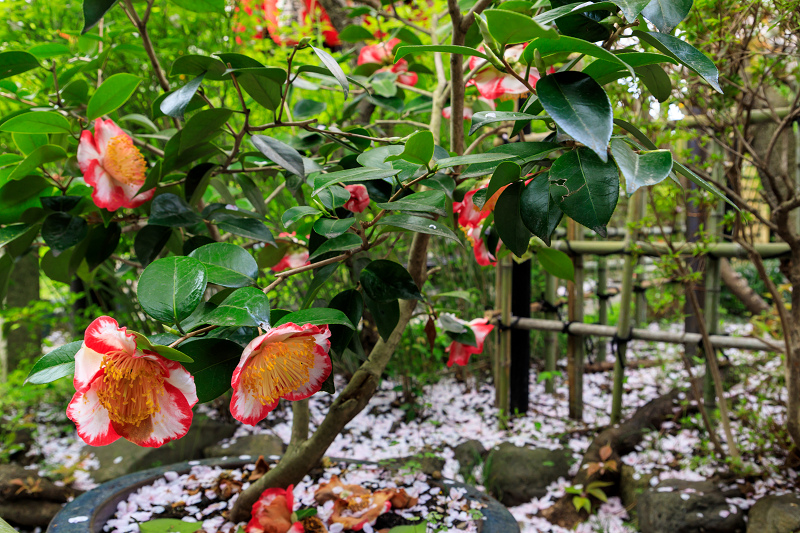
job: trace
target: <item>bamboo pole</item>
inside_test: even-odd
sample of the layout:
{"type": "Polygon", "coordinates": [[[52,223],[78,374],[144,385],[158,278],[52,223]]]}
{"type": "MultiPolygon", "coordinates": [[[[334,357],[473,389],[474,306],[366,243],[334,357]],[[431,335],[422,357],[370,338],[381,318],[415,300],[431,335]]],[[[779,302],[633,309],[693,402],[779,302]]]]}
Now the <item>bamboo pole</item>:
{"type": "MultiPolygon", "coordinates": [[[[645,272],[643,269],[636,277],[634,289],[635,296],[634,303],[634,322],[633,327],[637,327],[645,325],[647,314],[647,302],[645,290],[645,272]]],[[[637,220],[642,218],[646,212],[646,199],[643,192],[634,195],[632,199],[634,202],[637,216],[637,220]]],[[[634,231],[630,229],[630,224],[628,229],[633,232],[632,240],[637,241],[642,237],[638,229],[634,231]]],[[[636,266],[640,263],[637,255],[636,266]]]]}
{"type": "MultiPolygon", "coordinates": [[[[585,352],[584,338],[570,334],[567,340],[567,366],[569,393],[569,417],[576,420],[582,420],[583,414],[583,375],[585,352]]],[[[568,281],[567,285],[568,291],[568,321],[573,322],[583,322],[584,306],[583,283],[584,278],[583,255],[573,255],[574,276],[572,281],[568,281]]],[[[578,240],[582,238],[582,226],[570,219],[568,223],[568,240],[578,240]]]]}
{"type": "MultiPolygon", "coordinates": [[[[598,306],[598,323],[601,325],[608,325],[608,301],[609,297],[608,290],[608,278],[607,257],[598,257],[597,262],[597,266],[598,282],[597,286],[598,306]]],[[[598,344],[597,355],[598,362],[605,362],[607,354],[607,342],[603,340],[598,344]]]]}
{"type": "MultiPolygon", "coordinates": [[[[548,393],[554,393],[554,384],[553,375],[556,370],[558,343],[558,332],[549,332],[545,337],[545,371],[548,376],[545,381],[545,391],[548,393]]],[[[545,300],[551,309],[555,309],[557,294],[557,279],[549,274],[545,274],[545,300]]],[[[546,318],[554,321],[557,317],[557,313],[553,310],[545,313],[546,318]]]]}
{"type": "MultiPolygon", "coordinates": [[[[719,312],[721,281],[721,260],[716,257],[707,257],[706,266],[704,318],[709,335],[717,334],[719,329],[719,312]]],[[[706,230],[710,238],[719,243],[722,232],[722,217],[724,213],[724,202],[718,201],[708,217],[706,225],[706,230]]],[[[709,413],[716,409],[716,394],[713,376],[708,360],[712,357],[716,358],[716,353],[706,354],[706,373],[704,377],[704,403],[709,413]]],[[[716,144],[712,142],[711,153],[715,158],[711,171],[714,179],[717,183],[724,181],[724,171],[721,159],[723,155],[721,148],[716,144]]]]}
{"type": "MultiPolygon", "coordinates": [[[[503,327],[499,333],[499,350],[497,354],[497,367],[498,371],[496,385],[496,406],[500,412],[500,427],[506,427],[506,421],[510,415],[509,408],[509,394],[511,351],[511,329],[503,327]]],[[[511,322],[511,275],[512,271],[511,256],[507,255],[498,261],[498,275],[500,279],[500,286],[501,292],[497,294],[501,302],[501,324],[508,326],[511,322]]]]}
{"type": "MultiPolygon", "coordinates": [[[[632,253],[631,249],[627,247],[625,241],[552,241],[551,247],[566,253],[576,255],[596,255],[600,256],[615,255],[628,255],[632,253]]],[[[736,258],[749,259],[748,251],[738,244],[726,242],[718,243],[696,243],[676,242],[671,244],[677,253],[684,255],[692,255],[701,250],[705,255],[720,258],[736,258]]],[[[789,255],[789,246],[785,243],[759,243],[754,245],[755,252],[765,259],[782,257],[789,255]]],[[[642,242],[637,242],[633,245],[636,255],[657,257],[670,254],[670,249],[666,244],[642,242]]]]}
{"type": "MultiPolygon", "coordinates": [[[[614,326],[604,326],[597,324],[580,323],[574,322],[567,325],[560,321],[555,320],[510,317],[516,323],[515,328],[554,332],[561,332],[565,331],[572,336],[584,336],[613,337],[619,329],[614,326]]],[[[714,335],[710,337],[712,347],[726,349],[731,348],[746,350],[784,353],[781,345],[770,339],[764,339],[753,337],[734,337],[722,335],[714,335]]],[[[652,342],[662,342],[670,344],[696,345],[702,341],[702,335],[698,333],[690,333],[652,330],[646,329],[632,329],[630,339],[652,342]]]]}
{"type": "MultiPolygon", "coordinates": [[[[611,424],[619,423],[621,416],[624,381],[624,370],[628,341],[631,328],[631,307],[633,292],[633,272],[639,257],[632,255],[626,255],[623,270],[621,296],[619,318],[616,331],[617,336],[612,395],[611,424]]],[[[626,250],[637,240],[637,233],[634,227],[639,216],[640,198],[643,198],[644,189],[639,189],[628,201],[626,220],[626,225],[628,233],[623,244],[627,245],[626,250]]]]}

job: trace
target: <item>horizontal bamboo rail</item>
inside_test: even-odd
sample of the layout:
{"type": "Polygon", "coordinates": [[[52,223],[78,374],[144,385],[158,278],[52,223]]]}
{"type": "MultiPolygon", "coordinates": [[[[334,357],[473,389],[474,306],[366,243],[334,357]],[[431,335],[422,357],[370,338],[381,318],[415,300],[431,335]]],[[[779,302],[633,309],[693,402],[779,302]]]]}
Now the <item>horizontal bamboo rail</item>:
{"type": "MultiPolygon", "coordinates": [[[[634,243],[631,248],[626,248],[625,241],[590,241],[586,240],[574,241],[559,240],[552,242],[551,247],[566,253],[570,253],[574,255],[607,255],[630,254],[631,250],[635,250],[637,254],[656,257],[671,254],[670,249],[666,244],[639,242],[634,243]]],[[[749,255],[746,249],[735,243],[698,243],[676,242],[671,244],[679,254],[692,255],[699,253],[717,258],[740,258],[747,259],[749,255]]],[[[761,243],[754,245],[755,251],[764,259],[780,257],[789,254],[789,245],[785,243],[761,243]]]]}
{"type": "MultiPolygon", "coordinates": [[[[511,317],[510,324],[515,328],[527,330],[552,331],[581,336],[614,337],[617,332],[617,328],[613,326],[607,326],[577,322],[566,323],[556,320],[511,317]]],[[[711,345],[717,348],[730,348],[759,351],[783,352],[782,348],[773,341],[751,337],[734,337],[719,335],[710,335],[711,345]]],[[[671,344],[697,344],[701,342],[702,335],[698,333],[686,333],[662,331],[654,331],[646,329],[632,329],[630,339],[657,342],[665,342],[671,344]]]]}

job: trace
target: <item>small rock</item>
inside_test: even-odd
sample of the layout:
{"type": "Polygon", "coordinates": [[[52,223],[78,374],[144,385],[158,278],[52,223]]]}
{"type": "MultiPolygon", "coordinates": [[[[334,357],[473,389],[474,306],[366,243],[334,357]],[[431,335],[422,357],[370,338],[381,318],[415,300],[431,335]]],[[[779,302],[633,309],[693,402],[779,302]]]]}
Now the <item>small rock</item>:
{"type": "Polygon", "coordinates": [[[745,515],[744,511],[731,512],[731,506],[726,502],[726,498],[741,497],[741,493],[736,489],[726,490],[720,487],[720,483],[711,481],[697,482],[672,479],[660,482],[655,488],[650,488],[643,492],[638,500],[638,508],[639,526],[642,533],[745,533],[745,515]],[[682,498],[686,494],[690,495],[688,499],[682,498]]]}
{"type": "Polygon", "coordinates": [[[767,496],[758,500],[750,510],[749,515],[747,533],[790,533],[800,530],[800,495],[793,494],[778,496],[767,496]]]}
{"type": "Polygon", "coordinates": [[[454,450],[454,456],[459,464],[459,472],[466,479],[470,478],[475,467],[481,464],[488,453],[481,442],[477,440],[469,440],[457,446],[454,450]]]}
{"type": "Polygon", "coordinates": [[[0,517],[12,524],[27,527],[47,527],[54,517],[63,508],[63,504],[47,501],[29,499],[25,499],[6,504],[0,503],[0,517]]]}
{"type": "Polygon", "coordinates": [[[239,438],[233,443],[225,447],[219,443],[209,446],[204,449],[204,456],[208,458],[213,457],[222,457],[227,456],[231,457],[248,456],[255,460],[261,455],[268,457],[274,455],[282,455],[286,449],[283,442],[278,436],[267,434],[259,434],[257,435],[250,435],[239,438]]]}
{"type": "Polygon", "coordinates": [[[190,460],[203,458],[204,449],[232,436],[236,429],[235,425],[222,423],[202,417],[195,417],[187,435],[180,439],[170,442],[159,448],[142,448],[122,438],[109,445],[100,447],[85,446],[83,450],[85,454],[93,453],[100,465],[98,470],[90,472],[95,482],[102,483],[135,472],[151,468],[190,460]]]}
{"type": "Polygon", "coordinates": [[[421,472],[432,477],[439,479],[441,478],[441,472],[445,465],[445,460],[439,457],[432,451],[426,450],[411,456],[380,462],[383,466],[401,471],[421,472]]]}
{"type": "Polygon", "coordinates": [[[503,443],[491,451],[486,458],[486,469],[488,473],[484,482],[488,491],[505,505],[513,506],[522,504],[545,495],[547,486],[561,477],[568,478],[571,457],[571,452],[564,450],[537,449],[518,447],[508,443],[503,443]]]}
{"type": "Polygon", "coordinates": [[[69,488],[56,485],[46,478],[40,477],[35,470],[28,470],[14,463],[0,465],[0,504],[16,502],[25,499],[44,501],[51,501],[57,503],[65,503],[75,495],[75,491],[69,488]]]}
{"type": "Polygon", "coordinates": [[[620,470],[620,497],[623,505],[632,514],[636,512],[636,507],[639,497],[647,490],[651,487],[650,480],[654,477],[653,474],[642,474],[637,472],[635,468],[629,465],[623,464],[620,470]]]}

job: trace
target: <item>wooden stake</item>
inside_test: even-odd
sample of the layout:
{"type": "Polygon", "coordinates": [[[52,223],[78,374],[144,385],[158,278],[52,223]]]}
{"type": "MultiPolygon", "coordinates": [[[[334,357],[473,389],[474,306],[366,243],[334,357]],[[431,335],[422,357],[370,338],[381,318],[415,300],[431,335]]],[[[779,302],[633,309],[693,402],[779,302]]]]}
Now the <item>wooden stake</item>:
{"type": "MultiPolygon", "coordinates": [[[[567,365],[569,392],[569,417],[576,420],[582,420],[583,412],[583,375],[585,352],[584,338],[569,334],[567,341],[567,365]]],[[[582,255],[572,255],[574,270],[574,281],[568,281],[567,285],[568,291],[568,321],[573,322],[582,322],[584,314],[583,284],[584,278],[583,259],[582,255]]],[[[571,218],[568,223],[568,241],[582,239],[583,228],[571,218]]]]}

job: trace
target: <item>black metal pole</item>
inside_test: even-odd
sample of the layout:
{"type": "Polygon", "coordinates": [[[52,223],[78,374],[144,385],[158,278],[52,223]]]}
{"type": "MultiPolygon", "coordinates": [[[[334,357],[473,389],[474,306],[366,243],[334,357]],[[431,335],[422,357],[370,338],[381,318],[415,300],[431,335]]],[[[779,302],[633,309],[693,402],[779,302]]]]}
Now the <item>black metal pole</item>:
{"type": "MultiPolygon", "coordinates": [[[[527,412],[529,399],[530,359],[531,334],[529,330],[511,329],[511,354],[510,377],[510,414],[523,414],[527,412]]],[[[520,263],[512,262],[512,287],[511,304],[512,316],[530,318],[531,288],[531,260],[520,263]]]]}

